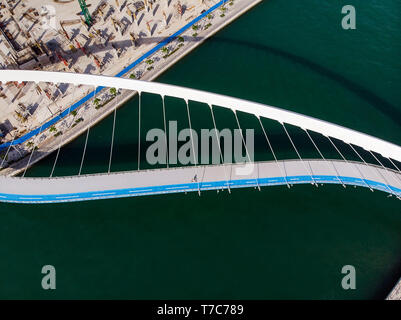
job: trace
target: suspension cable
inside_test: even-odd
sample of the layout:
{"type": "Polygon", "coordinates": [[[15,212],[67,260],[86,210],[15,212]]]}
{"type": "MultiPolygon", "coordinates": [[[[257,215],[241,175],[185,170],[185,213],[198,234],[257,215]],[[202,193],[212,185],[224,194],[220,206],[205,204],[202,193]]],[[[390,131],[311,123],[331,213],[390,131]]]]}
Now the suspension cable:
{"type": "Polygon", "coordinates": [[[110,174],[112,161],[113,150],[114,142],[115,131],[116,117],[117,107],[115,107],[114,110],[113,124],[112,131],[112,135],[110,151],[109,163],[108,170],[108,174],[110,174]]]}
{"type": "MultiPolygon", "coordinates": [[[[396,169],[401,176],[401,171],[397,165],[393,162],[391,158],[387,157],[389,158],[387,158],[390,162],[396,169]]],[[[399,177],[397,176],[400,181],[401,181],[401,177],[399,177]]],[[[400,196],[399,199],[401,199],[400,196]]]]}
{"type": "MultiPolygon", "coordinates": [[[[190,115],[189,104],[188,100],[185,100],[186,104],[188,119],[189,123],[190,131],[192,146],[194,157],[194,163],[197,170],[198,170],[198,163],[196,155],[197,150],[195,150],[194,143],[192,128],[192,124],[190,115]]],[[[198,178],[196,179],[198,186],[198,194],[200,197],[201,192],[200,191],[200,183],[198,178]]],[[[203,181],[203,178],[202,179],[203,181]]]]}
{"type": "Polygon", "coordinates": [[[138,101],[139,99],[138,106],[138,170],[140,170],[140,155],[141,133],[141,93],[142,92],[138,91],[138,101]]]}
{"type": "MultiPolygon", "coordinates": [[[[370,165],[369,166],[363,158],[352,145],[353,144],[347,143],[351,148],[358,156],[369,169],[373,172],[374,172],[370,165]]],[[[382,176],[383,180],[384,179],[386,187],[390,192],[391,194],[393,193],[391,189],[392,188],[389,188],[388,184],[386,179],[382,176]]],[[[380,172],[378,172],[377,176],[381,176],[380,172]]]]}
{"type": "Polygon", "coordinates": [[[169,155],[168,146],[167,131],[166,118],[165,101],[165,97],[166,96],[162,95],[162,100],[163,118],[164,126],[165,138],[166,156],[166,163],[168,169],[169,167],[169,155]]]}
{"type": "Polygon", "coordinates": [[[3,165],[8,156],[10,150],[12,146],[15,139],[16,134],[14,132],[14,136],[13,134],[12,139],[9,146],[8,147],[3,159],[2,160],[0,167],[1,168],[3,168],[3,165]]]}
{"type": "MultiPolygon", "coordinates": [[[[304,161],[301,157],[299,153],[297,148],[296,147],[287,130],[284,124],[285,123],[281,123],[291,143],[297,154],[299,158],[303,164],[306,170],[309,171],[309,174],[312,180],[312,184],[313,184],[317,187],[318,185],[315,180],[314,181],[313,174],[311,168],[307,169],[306,165],[304,161]]],[[[310,168],[310,163],[309,166],[310,168]]]]}
{"type": "MultiPolygon", "coordinates": [[[[14,133],[12,140],[10,143],[10,144],[7,149],[6,153],[3,159],[0,167],[3,168],[3,165],[5,161],[8,156],[9,152],[13,146],[13,143],[15,139],[16,135],[16,133],[14,133]]],[[[32,91],[29,98],[29,100],[30,102],[33,94],[33,91],[32,91]]],[[[32,122],[29,126],[28,132],[30,130],[32,126],[32,122]]],[[[28,109],[29,114],[32,116],[32,115],[28,109]]],[[[13,148],[16,150],[18,150],[14,148],[16,147],[13,148]]]]}
{"type": "MultiPolygon", "coordinates": [[[[399,183],[398,179],[395,178],[393,174],[391,174],[391,173],[383,164],[374,154],[373,152],[369,150],[369,152],[374,158],[381,166],[384,170],[390,174],[394,181],[396,181],[397,185],[399,183]]],[[[386,180],[384,176],[377,168],[377,170],[385,181],[387,182],[387,178],[386,180]]],[[[394,196],[395,194],[398,199],[400,197],[394,193],[394,196]]]]}
{"type": "MultiPolygon", "coordinates": [[[[63,137],[60,137],[60,142],[53,165],[50,176],[50,178],[52,178],[55,170],[56,164],[58,160],[60,151],[63,144],[63,137]]],[[[67,114],[69,114],[73,103],[71,103],[69,108],[67,114]]],[[[73,94],[72,99],[73,97],[72,101],[74,101],[74,96],[75,90],[73,90],[73,94]]],[[[73,122],[71,122],[70,126],[67,128],[69,129],[73,122]]],[[[73,119],[74,121],[74,118],[73,119]]]]}
{"type": "MultiPolygon", "coordinates": [[[[91,114],[90,118],[86,135],[85,141],[84,148],[81,160],[79,171],[78,175],[80,176],[82,171],[83,166],[86,153],[88,141],[91,125],[93,114],[91,114]]],[[[96,100],[96,96],[97,86],[95,86],[94,95],[94,100],[96,100]]]]}
{"type": "Polygon", "coordinates": [[[401,171],[399,167],[390,159],[392,158],[387,158],[396,169],[396,171],[397,169],[399,173],[400,172],[401,174],[401,171]]]}
{"type": "Polygon", "coordinates": [[[257,117],[258,119],[265,137],[269,147],[272,153],[278,168],[279,168],[279,170],[285,179],[286,183],[288,188],[290,188],[290,185],[288,181],[286,171],[285,173],[285,168],[284,166],[284,171],[279,164],[273,148],[268,137],[264,127],[259,116],[257,117]]]}
{"type": "MultiPolygon", "coordinates": [[[[23,173],[22,177],[25,177],[25,175],[32,159],[34,153],[36,149],[35,150],[35,145],[33,145],[33,148],[28,160],[28,162],[23,173]]],[[[43,126],[45,123],[43,122],[40,127],[39,132],[32,140],[35,141],[38,136],[42,133],[43,126]]],[[[31,96],[33,95],[33,91],[31,95],[31,96]]]]}
{"type": "MultiPolygon", "coordinates": [[[[238,127],[240,131],[243,145],[244,145],[249,162],[255,164],[255,162],[252,162],[250,156],[243,134],[237,114],[236,110],[235,109],[234,113],[238,127]]],[[[257,186],[259,191],[261,191],[259,183],[259,169],[258,171],[258,178],[256,180],[257,186]]]]}
{"type": "MultiPolygon", "coordinates": [[[[22,177],[25,177],[26,172],[29,166],[32,159],[34,153],[36,149],[35,145],[33,145],[33,148],[29,157],[28,162],[23,173],[22,177]]],[[[44,124],[43,122],[42,125],[41,124],[40,129],[38,135],[36,135],[33,139],[33,141],[36,141],[36,138],[42,133],[42,129],[44,124]]]]}
{"type": "MultiPolygon", "coordinates": [[[[307,129],[304,129],[307,134],[309,138],[320,155],[327,165],[329,169],[330,170],[329,161],[327,161],[323,154],[318,147],[314,140],[309,133],[307,129]]],[[[338,174],[338,172],[333,162],[331,160],[330,163],[332,164],[333,168],[336,173],[336,178],[337,176],[338,182],[339,180],[344,188],[346,187],[344,183],[340,178],[338,174]]]]}
{"type": "Polygon", "coordinates": [[[220,154],[220,158],[222,162],[222,164],[224,171],[226,179],[227,186],[228,188],[228,192],[231,193],[231,191],[229,181],[227,177],[227,173],[225,167],[224,159],[222,153],[220,142],[220,140],[217,133],[217,128],[215,119],[212,105],[209,104],[209,105],[211,112],[213,122],[215,129],[215,133],[218,146],[220,154]]]}
{"type": "Polygon", "coordinates": [[[361,180],[365,183],[365,184],[372,192],[374,191],[371,186],[367,183],[367,180],[358,166],[354,163],[351,164],[344,156],[338,148],[334,143],[329,136],[327,136],[325,137],[329,140],[336,150],[338,152],[345,162],[351,166],[354,166],[360,174],[362,178],[361,180]]]}

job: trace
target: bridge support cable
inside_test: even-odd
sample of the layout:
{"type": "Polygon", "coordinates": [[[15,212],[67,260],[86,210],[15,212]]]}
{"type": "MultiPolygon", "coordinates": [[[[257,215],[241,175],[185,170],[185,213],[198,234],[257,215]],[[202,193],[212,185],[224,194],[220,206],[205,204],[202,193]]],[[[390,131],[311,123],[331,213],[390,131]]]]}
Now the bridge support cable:
{"type": "Polygon", "coordinates": [[[117,107],[115,107],[114,110],[113,121],[112,134],[111,143],[110,152],[109,163],[108,170],[108,174],[110,174],[111,170],[112,159],[114,143],[115,129],[116,121],[116,117],[117,107]]]}
{"type": "Polygon", "coordinates": [[[79,169],[78,176],[80,176],[82,171],[84,161],[87,147],[88,139],[90,131],[90,130],[89,126],[86,133],[85,143],[84,145],[83,154],[81,160],[80,167],[79,169]]]}
{"type": "Polygon", "coordinates": [[[2,169],[5,161],[7,158],[10,150],[13,145],[13,143],[15,139],[15,134],[14,134],[10,144],[8,147],[3,159],[2,160],[0,167],[0,169],[2,169]]]}
{"type": "Polygon", "coordinates": [[[295,145],[286,128],[284,123],[281,123],[284,129],[286,134],[290,141],[297,154],[297,155],[303,164],[303,165],[307,171],[309,171],[309,174],[311,178],[313,184],[317,187],[318,187],[318,185],[314,179],[313,177],[313,173],[310,167],[310,163],[309,165],[309,169],[307,167],[304,161],[301,157],[299,152],[295,145]]]}
{"type": "Polygon", "coordinates": [[[395,164],[391,158],[387,158],[396,169],[397,171],[401,173],[401,171],[399,167],[395,164]]]}
{"type": "MultiPolygon", "coordinates": [[[[88,141],[90,130],[93,114],[92,114],[89,121],[88,128],[86,134],[85,142],[82,156],[79,170],[78,175],[79,177],[81,174],[82,170],[86,153],[88,141]]],[[[94,99],[96,99],[96,95],[97,87],[95,87],[94,92],[94,99]]]]}
{"type": "MultiPolygon", "coordinates": [[[[326,163],[329,170],[331,169],[329,163],[320,150],[314,140],[309,133],[310,132],[306,129],[304,129],[308,136],[311,141],[321,157],[325,162],[326,163]]],[[[346,188],[345,184],[344,183],[340,178],[337,170],[333,162],[331,160],[330,163],[331,163],[333,168],[336,173],[336,178],[337,176],[338,181],[340,181],[343,187],[346,188]]]]}
{"type": "Polygon", "coordinates": [[[387,158],[394,167],[394,169],[395,167],[397,171],[401,174],[401,171],[399,167],[393,162],[391,158],[387,158]]]}
{"type": "Polygon", "coordinates": [[[399,167],[393,162],[391,158],[387,158],[396,169],[397,171],[401,173],[401,171],[399,167]]]}
{"type": "MultiPolygon", "coordinates": [[[[400,177],[397,176],[397,177],[400,183],[401,181],[401,171],[397,165],[393,162],[391,158],[385,158],[389,160],[389,161],[395,169],[395,171],[397,171],[400,175],[400,177]]],[[[400,199],[401,201],[401,198],[400,199]]]]}
{"type": "Polygon", "coordinates": [[[59,146],[57,150],[57,151],[54,163],[53,164],[50,176],[48,177],[52,178],[55,170],[56,164],[58,160],[59,155],[63,140],[61,139],[59,146]]]}
{"type": "MultiPolygon", "coordinates": [[[[166,116],[165,100],[165,96],[163,94],[162,97],[162,102],[163,116],[164,128],[165,138],[166,156],[166,163],[168,169],[169,167],[169,157],[168,144],[167,133],[166,116]]],[[[192,135],[192,132],[191,133],[192,135]]]]}
{"type": "MultiPolygon", "coordinates": [[[[395,182],[398,184],[400,183],[399,179],[396,179],[393,175],[388,169],[388,168],[384,166],[382,162],[375,156],[373,152],[369,150],[369,152],[374,158],[381,166],[386,172],[388,172],[395,182]]],[[[394,195],[399,199],[401,199],[398,195],[393,192],[394,195]]],[[[388,182],[387,181],[382,174],[380,174],[386,182],[388,182]]]]}
{"type": "Polygon", "coordinates": [[[328,135],[326,137],[330,142],[336,150],[340,155],[345,162],[351,166],[354,166],[360,174],[362,179],[362,180],[365,184],[372,192],[374,191],[372,187],[367,183],[367,179],[364,176],[362,172],[357,165],[353,164],[355,163],[352,164],[347,160],[335,144],[328,135]]]}
{"type": "MultiPolygon", "coordinates": [[[[60,142],[58,147],[56,155],[55,160],[52,167],[51,173],[49,177],[52,178],[54,173],[55,169],[59,156],[61,148],[63,144],[63,134],[60,138],[60,142]]],[[[70,114],[71,107],[73,103],[71,103],[69,108],[68,109],[68,114],[70,114]]],[[[74,96],[75,90],[73,90],[72,102],[73,100],[74,102],[74,96]]],[[[71,122],[70,126],[67,128],[69,129],[73,122],[71,122]]]]}
{"type": "Polygon", "coordinates": [[[215,118],[214,114],[213,107],[210,103],[209,105],[210,109],[214,126],[215,130],[215,133],[218,146],[220,155],[220,157],[224,171],[226,179],[227,186],[228,188],[228,192],[231,193],[231,190],[228,178],[227,177],[226,167],[222,153],[220,142],[220,140],[218,134],[215,118]]]}
{"type": "MultiPolygon", "coordinates": [[[[14,147],[15,150],[17,150],[13,145],[16,136],[15,132],[12,139],[12,142],[11,140],[10,144],[7,149],[6,153],[3,159],[2,160],[0,168],[3,168],[4,163],[8,156],[9,152],[11,149],[11,147],[14,147]]],[[[30,102],[34,91],[31,92],[28,102],[29,100],[30,102]]],[[[29,127],[28,131],[30,131],[32,126],[32,122],[29,127]]],[[[30,115],[32,115],[29,110],[28,111],[30,115]]]]}
{"type": "MultiPolygon", "coordinates": [[[[192,124],[189,107],[189,103],[188,100],[185,100],[186,104],[188,120],[189,124],[191,139],[192,146],[194,157],[194,163],[197,170],[195,171],[198,171],[197,150],[195,150],[193,134],[192,129],[192,124]]],[[[198,193],[199,197],[201,195],[199,178],[196,179],[198,186],[198,193]]],[[[203,178],[202,176],[202,180],[203,182],[203,178]]],[[[167,144],[167,141],[166,142],[167,144]]],[[[205,171],[205,168],[204,169],[205,171]]]]}
{"type": "MultiPolygon", "coordinates": [[[[255,164],[255,162],[251,160],[250,156],[249,151],[245,142],[245,141],[242,130],[236,111],[234,111],[234,113],[238,127],[240,131],[243,145],[244,145],[248,160],[249,160],[249,163],[251,163],[255,164]]],[[[259,183],[259,166],[257,166],[258,170],[258,176],[256,180],[258,190],[261,191],[259,183]]]]}
{"type": "MultiPolygon", "coordinates": [[[[394,167],[395,169],[396,167],[396,169],[401,176],[401,171],[397,165],[393,162],[391,158],[387,158],[394,167]]],[[[401,198],[399,197],[397,198],[401,200],[401,198]]],[[[398,179],[401,181],[401,178],[398,179]]]]}
{"type": "MultiPolygon", "coordinates": [[[[363,162],[366,166],[368,166],[372,173],[376,172],[372,169],[372,166],[369,166],[363,158],[359,153],[352,145],[353,144],[347,143],[351,148],[363,162]]],[[[389,190],[390,194],[395,194],[389,186],[387,181],[381,173],[376,169],[377,173],[375,174],[380,178],[381,176],[385,182],[386,188],[389,190]]]]}
{"type": "MultiPolygon", "coordinates": [[[[25,175],[32,159],[33,155],[35,151],[35,145],[33,145],[33,148],[28,160],[28,162],[23,173],[22,177],[25,177],[25,175]]],[[[43,122],[40,127],[39,132],[33,139],[34,142],[38,136],[42,133],[43,125],[46,123],[44,122],[43,122]]],[[[33,94],[33,92],[32,91],[31,98],[33,94]]]]}
{"type": "Polygon", "coordinates": [[[142,92],[138,91],[138,127],[138,172],[140,169],[140,153],[141,145],[140,147],[141,141],[141,93],[142,92]]]}
{"type": "MultiPolygon", "coordinates": [[[[30,155],[26,166],[23,173],[22,177],[25,177],[25,175],[32,159],[34,153],[36,149],[35,145],[33,143],[33,146],[32,151],[30,155]]],[[[36,141],[36,138],[41,135],[43,127],[43,125],[46,123],[42,123],[40,127],[39,132],[33,139],[33,141],[36,141]]]]}
{"type": "Polygon", "coordinates": [[[265,129],[263,125],[259,116],[257,116],[258,119],[263,132],[269,147],[273,155],[275,161],[279,170],[285,179],[287,187],[290,188],[290,185],[288,181],[287,175],[284,168],[284,171],[279,164],[273,148],[268,137],[265,129]]]}
{"type": "MultiPolygon", "coordinates": [[[[353,144],[347,143],[351,148],[363,162],[366,166],[368,166],[370,170],[374,173],[373,169],[371,167],[373,166],[369,166],[363,158],[358,152],[352,145],[353,144]]],[[[381,174],[377,169],[377,171],[376,175],[379,177],[381,176],[385,182],[386,187],[390,192],[390,194],[394,194],[394,193],[389,186],[387,181],[381,174]]]]}

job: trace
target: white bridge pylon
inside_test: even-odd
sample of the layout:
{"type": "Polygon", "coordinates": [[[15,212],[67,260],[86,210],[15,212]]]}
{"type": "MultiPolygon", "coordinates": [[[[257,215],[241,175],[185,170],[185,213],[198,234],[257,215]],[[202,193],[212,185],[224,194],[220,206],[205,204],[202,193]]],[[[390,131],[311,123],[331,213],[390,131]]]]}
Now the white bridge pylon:
{"type": "MultiPolygon", "coordinates": [[[[275,120],[282,124],[286,133],[298,155],[299,160],[288,160],[278,161],[261,122],[262,129],[276,162],[255,162],[255,169],[245,177],[234,172],[242,165],[235,164],[204,166],[195,163],[195,167],[157,169],[128,172],[110,173],[112,150],[111,150],[108,174],[80,175],[85,152],[82,159],[79,175],[72,177],[50,178],[29,178],[21,177],[12,177],[0,176],[0,201],[23,203],[46,203],[122,197],[177,192],[228,189],[239,187],[255,187],[274,185],[308,183],[317,185],[321,183],[333,183],[366,187],[383,191],[400,198],[401,194],[401,170],[391,159],[401,162],[401,147],[378,138],[338,125],[290,111],[258,103],[208,92],[165,84],[106,76],[57,72],[16,70],[0,70],[0,81],[69,83],[75,85],[86,85],[96,87],[110,87],[160,95],[163,99],[164,111],[164,97],[173,97],[185,100],[188,108],[188,101],[200,102],[211,106],[222,107],[233,110],[234,114],[238,111],[254,115],[259,119],[264,118],[275,120]],[[324,160],[302,160],[284,124],[288,124],[304,129],[324,160]],[[307,130],[319,133],[328,138],[344,160],[326,160],[309,134],[307,130]],[[346,160],[330,138],[338,139],[349,145],[364,163],[355,163],[346,160]],[[381,166],[367,164],[352,145],[361,147],[370,153],[381,166]],[[379,154],[390,161],[393,169],[386,168],[372,152],[379,154]]],[[[32,151],[25,169],[28,168],[34,151],[32,151]]]]}

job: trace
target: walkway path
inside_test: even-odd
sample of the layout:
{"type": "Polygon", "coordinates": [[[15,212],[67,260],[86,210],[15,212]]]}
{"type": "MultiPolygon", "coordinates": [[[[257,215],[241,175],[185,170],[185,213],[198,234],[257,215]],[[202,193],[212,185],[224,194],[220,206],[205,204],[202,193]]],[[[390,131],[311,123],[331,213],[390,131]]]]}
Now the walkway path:
{"type": "Polygon", "coordinates": [[[366,164],[336,160],[287,160],[277,162],[255,162],[252,172],[242,175],[240,170],[245,166],[241,164],[229,165],[194,166],[186,167],[105,174],[54,178],[34,178],[0,177],[0,201],[6,202],[29,203],[50,203],[100,199],[182,192],[197,192],[207,190],[284,185],[312,183],[331,183],[366,187],[383,191],[401,197],[401,173],[366,164]]]}

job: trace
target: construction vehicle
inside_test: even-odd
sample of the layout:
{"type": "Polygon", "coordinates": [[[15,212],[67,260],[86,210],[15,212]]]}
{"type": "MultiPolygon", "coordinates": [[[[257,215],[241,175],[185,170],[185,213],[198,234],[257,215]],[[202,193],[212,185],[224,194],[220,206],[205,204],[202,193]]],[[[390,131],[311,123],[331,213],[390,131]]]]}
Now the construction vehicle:
{"type": "Polygon", "coordinates": [[[87,5],[85,0],[78,0],[79,4],[81,8],[82,13],[85,18],[86,24],[90,27],[92,23],[92,19],[88,10],[87,5]]]}

